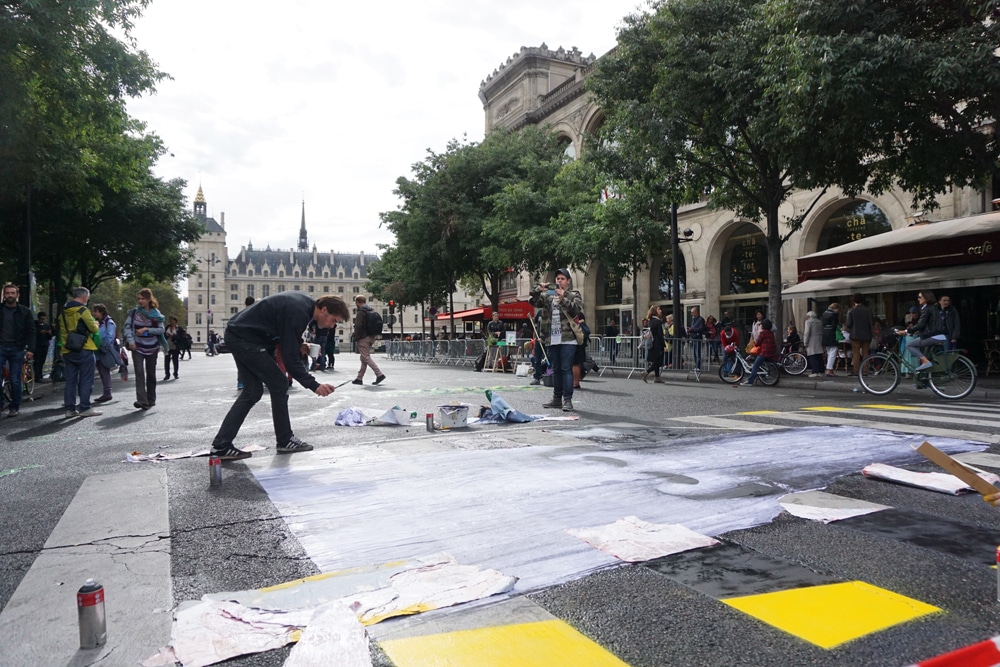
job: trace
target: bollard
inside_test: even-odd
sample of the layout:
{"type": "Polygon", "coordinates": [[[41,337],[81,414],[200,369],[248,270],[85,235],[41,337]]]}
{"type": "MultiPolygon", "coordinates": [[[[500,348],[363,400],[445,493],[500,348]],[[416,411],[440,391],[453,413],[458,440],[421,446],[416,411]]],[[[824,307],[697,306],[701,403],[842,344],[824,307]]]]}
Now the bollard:
{"type": "Polygon", "coordinates": [[[426,427],[428,432],[434,432],[435,428],[434,429],[433,413],[426,413],[426,427]]]}
{"type": "Polygon", "coordinates": [[[78,616],[81,649],[94,649],[106,644],[107,634],[103,587],[92,579],[88,579],[78,592],[77,596],[78,616]]]}
{"type": "Polygon", "coordinates": [[[221,459],[216,456],[209,456],[210,486],[222,486],[222,470],[221,459]]]}

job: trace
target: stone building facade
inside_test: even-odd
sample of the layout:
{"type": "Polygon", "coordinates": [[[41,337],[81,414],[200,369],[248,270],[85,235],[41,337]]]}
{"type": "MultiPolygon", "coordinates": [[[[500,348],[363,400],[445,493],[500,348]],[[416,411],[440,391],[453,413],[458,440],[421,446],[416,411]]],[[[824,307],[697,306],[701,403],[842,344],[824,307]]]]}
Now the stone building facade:
{"type": "MultiPolygon", "coordinates": [[[[529,125],[545,125],[563,137],[570,157],[582,155],[584,138],[599,128],[604,118],[583,84],[597,61],[593,55],[583,57],[578,50],[551,49],[542,47],[523,47],[483,81],[478,94],[484,106],[487,133],[495,128],[517,129],[529,125]]],[[[690,306],[699,306],[703,316],[730,313],[737,322],[750,322],[755,309],[767,307],[767,255],[762,228],[730,211],[709,209],[704,203],[682,207],[679,212],[679,230],[687,230],[690,242],[680,244],[680,282],[686,322],[690,306]]],[[[799,277],[798,259],[889,231],[903,229],[916,222],[946,221],[988,213],[996,207],[992,201],[1000,192],[996,182],[985,190],[957,189],[940,198],[940,208],[927,215],[911,210],[911,196],[902,190],[851,199],[838,190],[793,192],[781,208],[781,219],[787,219],[811,209],[802,226],[781,248],[782,289],[794,287],[799,277]]],[[[973,280],[954,282],[946,271],[926,275],[927,281],[898,292],[866,291],[866,297],[877,314],[892,322],[900,320],[920,289],[944,289],[955,293],[964,319],[982,337],[1000,336],[1000,262],[973,280]]],[[[613,320],[625,331],[635,331],[632,319],[632,279],[610,275],[598,261],[576,274],[574,284],[584,295],[588,320],[598,334],[613,320]]],[[[644,313],[651,303],[660,303],[670,310],[671,257],[650,257],[650,269],[637,275],[638,313],[644,313]]],[[[849,302],[850,286],[837,295],[827,290],[802,290],[786,299],[782,314],[767,314],[780,324],[801,323],[807,310],[823,310],[830,301],[849,302]]],[[[521,274],[512,283],[506,298],[526,298],[533,279],[521,274]]],[[[1000,245],[993,244],[994,251],[1000,256],[1000,245]]]]}
{"type": "MultiPolygon", "coordinates": [[[[315,298],[334,294],[343,298],[355,312],[354,299],[359,295],[367,296],[370,304],[388,318],[388,305],[372,299],[366,289],[369,268],[378,262],[378,256],[364,253],[320,252],[314,244],[310,249],[306,226],[304,201],[297,245],[292,249],[254,249],[251,241],[232,257],[229,256],[224,216],[218,221],[207,216],[207,207],[203,191],[200,186],[194,202],[194,213],[205,225],[205,233],[193,246],[195,271],[190,274],[188,281],[188,329],[196,343],[205,344],[209,329],[221,335],[229,318],[245,308],[245,299],[249,296],[259,299],[285,291],[302,291],[315,298]]],[[[342,323],[336,332],[342,341],[349,341],[352,330],[350,323],[342,323]]]]}

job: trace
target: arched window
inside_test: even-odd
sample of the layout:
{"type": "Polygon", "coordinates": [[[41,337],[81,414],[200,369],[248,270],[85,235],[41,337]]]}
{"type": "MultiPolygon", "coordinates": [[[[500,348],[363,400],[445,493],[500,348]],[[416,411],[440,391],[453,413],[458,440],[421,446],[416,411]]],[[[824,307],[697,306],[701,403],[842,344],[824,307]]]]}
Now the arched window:
{"type": "Polygon", "coordinates": [[[722,294],[741,294],[767,291],[768,275],[768,257],[765,236],[757,226],[747,222],[736,229],[727,242],[722,256],[720,281],[722,294]]]}
{"type": "Polygon", "coordinates": [[[844,205],[833,213],[824,224],[817,247],[817,252],[836,247],[847,243],[890,231],[892,227],[886,215],[872,202],[862,200],[858,200],[844,205]]]}

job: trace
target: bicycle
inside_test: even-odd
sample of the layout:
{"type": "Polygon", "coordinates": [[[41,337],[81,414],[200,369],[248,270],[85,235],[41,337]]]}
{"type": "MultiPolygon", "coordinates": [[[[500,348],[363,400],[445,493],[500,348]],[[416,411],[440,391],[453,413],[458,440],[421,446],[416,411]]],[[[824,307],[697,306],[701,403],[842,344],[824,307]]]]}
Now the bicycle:
{"type": "MultiPolygon", "coordinates": [[[[34,367],[33,362],[25,359],[22,365],[22,391],[24,395],[32,395],[34,388],[34,367]]],[[[0,382],[5,400],[9,402],[12,400],[11,394],[12,390],[8,366],[4,364],[0,382]]]]}
{"type": "MultiPolygon", "coordinates": [[[[749,359],[741,349],[737,348],[733,352],[735,358],[730,369],[726,370],[727,363],[721,364],[719,368],[719,377],[724,383],[733,385],[739,383],[744,377],[749,375],[753,365],[753,361],[749,359]]],[[[766,386],[773,386],[777,384],[780,378],[781,368],[776,362],[765,360],[758,370],[757,379],[766,386]]]]}
{"type": "Polygon", "coordinates": [[[934,393],[945,399],[956,400],[968,396],[976,386],[976,367],[959,349],[945,352],[934,349],[928,350],[927,357],[932,364],[931,368],[918,372],[915,365],[900,355],[898,341],[887,346],[887,351],[882,351],[871,354],[862,361],[858,371],[859,382],[866,392],[876,395],[885,395],[895,390],[901,382],[901,367],[914,376],[918,388],[930,387],[934,393]]]}
{"type": "Polygon", "coordinates": [[[787,345],[783,347],[777,363],[783,371],[791,375],[796,376],[801,375],[808,367],[807,357],[798,351],[794,351],[787,345]]]}

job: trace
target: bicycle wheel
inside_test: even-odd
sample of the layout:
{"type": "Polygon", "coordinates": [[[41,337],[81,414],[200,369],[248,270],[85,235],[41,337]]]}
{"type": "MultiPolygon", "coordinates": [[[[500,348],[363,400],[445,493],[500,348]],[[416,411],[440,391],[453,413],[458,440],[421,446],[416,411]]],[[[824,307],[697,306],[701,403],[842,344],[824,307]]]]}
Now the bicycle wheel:
{"type": "Polygon", "coordinates": [[[725,370],[725,363],[719,366],[719,370],[718,373],[720,378],[724,383],[732,385],[738,383],[743,379],[745,372],[742,364],[738,358],[732,361],[732,366],[727,374],[725,370]]]}
{"type": "Polygon", "coordinates": [[[943,371],[932,371],[929,378],[932,390],[939,396],[946,399],[955,400],[963,398],[968,395],[974,390],[976,383],[975,366],[964,356],[958,354],[946,362],[948,368],[943,371]]]}
{"type": "Polygon", "coordinates": [[[780,379],[781,368],[777,363],[769,361],[764,361],[758,371],[757,379],[765,386],[773,386],[777,384],[780,379]]]}
{"type": "Polygon", "coordinates": [[[33,368],[33,364],[30,362],[26,362],[23,367],[22,386],[24,394],[29,395],[29,396],[33,393],[35,381],[33,368]]]}
{"type": "Polygon", "coordinates": [[[797,352],[793,352],[783,357],[781,364],[782,369],[789,374],[795,376],[801,375],[807,369],[807,358],[802,354],[797,352]]]}
{"type": "Polygon", "coordinates": [[[890,356],[883,353],[876,353],[865,358],[862,362],[858,372],[859,381],[866,392],[875,395],[885,395],[895,390],[900,381],[900,372],[897,364],[890,356]]]}

